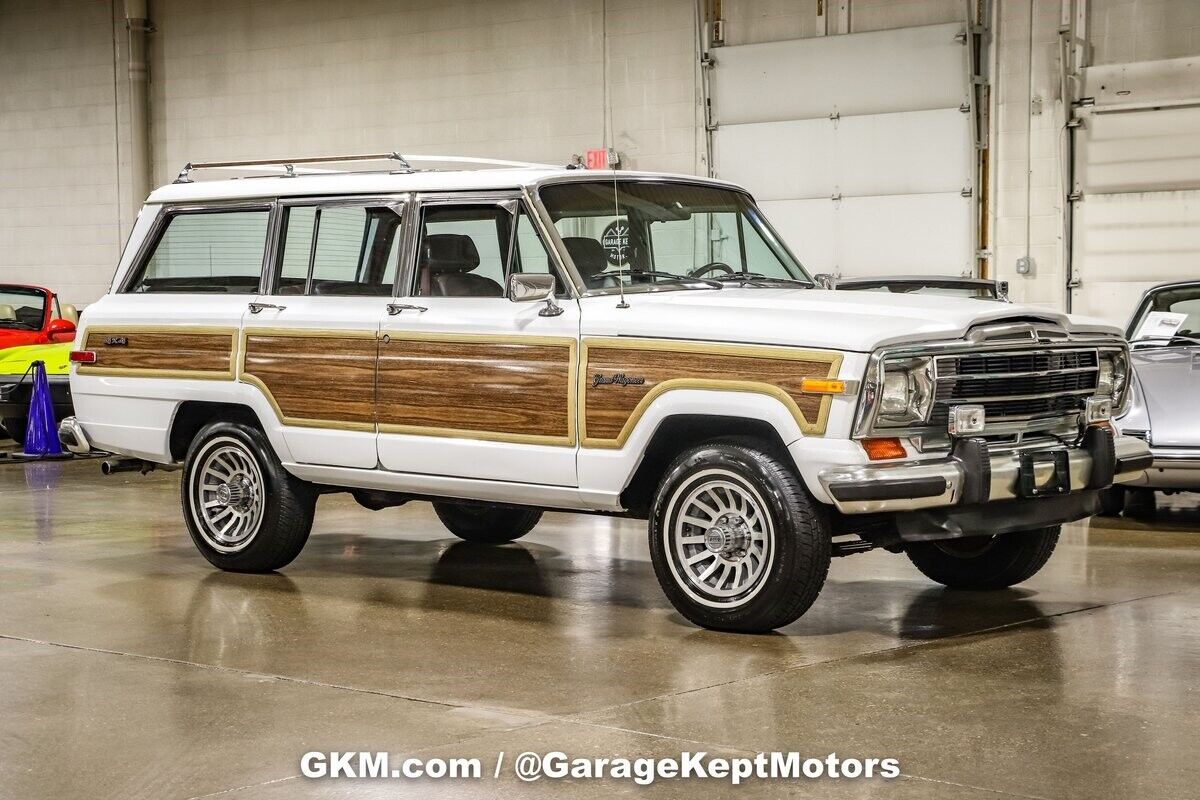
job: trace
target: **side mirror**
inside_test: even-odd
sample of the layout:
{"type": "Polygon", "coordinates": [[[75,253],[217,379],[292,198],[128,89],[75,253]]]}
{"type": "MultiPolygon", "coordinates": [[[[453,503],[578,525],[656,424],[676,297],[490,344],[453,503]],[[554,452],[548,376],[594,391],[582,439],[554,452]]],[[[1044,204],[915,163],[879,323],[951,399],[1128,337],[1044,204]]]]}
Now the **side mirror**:
{"type": "Polygon", "coordinates": [[[817,284],[824,289],[831,290],[836,288],[836,275],[829,273],[819,273],[813,276],[817,284]]]}
{"type": "Polygon", "coordinates": [[[531,274],[514,273],[509,276],[507,288],[507,296],[514,303],[545,301],[547,306],[539,312],[539,316],[556,316],[562,313],[563,309],[555,302],[556,279],[553,275],[537,273],[531,274]]]}
{"type": "Polygon", "coordinates": [[[47,330],[49,337],[54,341],[69,341],[74,338],[76,331],[76,326],[72,321],[60,318],[50,320],[47,330]]]}

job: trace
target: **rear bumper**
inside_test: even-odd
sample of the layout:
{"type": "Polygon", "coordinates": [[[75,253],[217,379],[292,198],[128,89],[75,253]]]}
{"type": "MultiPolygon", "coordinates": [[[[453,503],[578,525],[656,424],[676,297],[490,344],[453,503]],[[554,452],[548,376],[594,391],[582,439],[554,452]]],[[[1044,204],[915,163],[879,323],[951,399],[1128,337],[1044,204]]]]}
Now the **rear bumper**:
{"type": "Polygon", "coordinates": [[[1005,501],[1056,498],[1102,489],[1113,483],[1135,481],[1152,465],[1150,450],[1144,441],[1131,437],[1111,436],[1103,429],[1091,429],[1079,446],[1039,450],[990,450],[982,439],[960,440],[951,455],[943,459],[832,467],[819,472],[819,479],[838,510],[844,514],[890,513],[956,506],[977,507],[1005,501]]]}
{"type": "Polygon", "coordinates": [[[93,449],[91,443],[83,429],[74,416],[68,416],[61,421],[58,428],[58,434],[60,442],[69,452],[81,455],[89,453],[93,449]]]}

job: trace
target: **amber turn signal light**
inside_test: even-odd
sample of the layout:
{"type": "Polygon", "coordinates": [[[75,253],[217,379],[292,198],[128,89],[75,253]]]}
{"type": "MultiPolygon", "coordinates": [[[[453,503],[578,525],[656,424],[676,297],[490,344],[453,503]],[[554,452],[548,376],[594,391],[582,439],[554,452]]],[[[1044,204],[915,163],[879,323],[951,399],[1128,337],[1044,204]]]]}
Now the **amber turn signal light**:
{"type": "Polygon", "coordinates": [[[842,380],[830,379],[824,379],[806,378],[801,381],[801,391],[805,393],[818,394],[840,395],[846,393],[846,382],[842,380]]]}
{"type": "Polygon", "coordinates": [[[906,453],[901,441],[897,438],[873,438],[861,440],[861,444],[867,454],[869,459],[873,461],[905,457],[906,453]]]}
{"type": "Polygon", "coordinates": [[[69,354],[69,361],[76,363],[89,364],[97,363],[97,354],[95,351],[85,350],[83,351],[71,351],[69,354]]]}

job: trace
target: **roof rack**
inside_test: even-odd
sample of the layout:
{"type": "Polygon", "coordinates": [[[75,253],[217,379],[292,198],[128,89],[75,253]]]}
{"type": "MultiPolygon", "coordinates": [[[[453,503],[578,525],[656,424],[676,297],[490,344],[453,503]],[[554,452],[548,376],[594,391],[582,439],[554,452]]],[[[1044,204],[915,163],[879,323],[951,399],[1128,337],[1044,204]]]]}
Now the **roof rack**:
{"type": "Polygon", "coordinates": [[[242,160],[187,163],[174,180],[176,184],[192,182],[191,175],[194,171],[204,169],[231,169],[238,170],[261,167],[282,167],[284,177],[294,177],[301,174],[320,174],[334,172],[337,170],[305,169],[297,170],[295,165],[345,163],[379,161],[396,161],[401,168],[395,172],[417,172],[412,163],[435,163],[468,164],[525,168],[559,168],[554,165],[517,161],[461,156],[411,155],[406,157],[393,150],[389,153],[269,159],[242,160]]]}

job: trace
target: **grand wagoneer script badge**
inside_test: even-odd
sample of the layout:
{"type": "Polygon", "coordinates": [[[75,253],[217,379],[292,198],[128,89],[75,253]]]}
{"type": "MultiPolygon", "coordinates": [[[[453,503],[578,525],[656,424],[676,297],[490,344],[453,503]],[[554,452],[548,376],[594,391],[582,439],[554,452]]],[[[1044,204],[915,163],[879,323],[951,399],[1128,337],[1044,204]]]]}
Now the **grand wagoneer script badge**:
{"type": "Polygon", "coordinates": [[[645,383],[645,378],[640,376],[627,376],[623,373],[619,373],[609,376],[600,373],[593,375],[592,384],[593,388],[603,385],[615,385],[619,386],[642,385],[645,383]]]}

